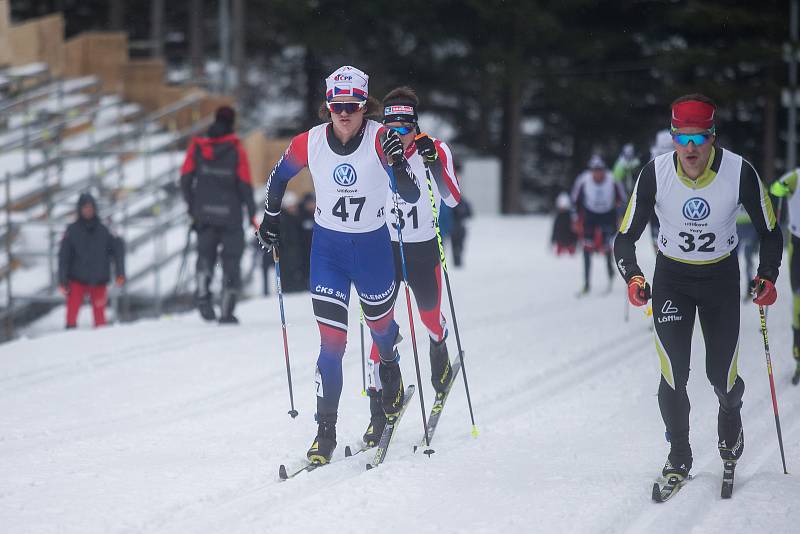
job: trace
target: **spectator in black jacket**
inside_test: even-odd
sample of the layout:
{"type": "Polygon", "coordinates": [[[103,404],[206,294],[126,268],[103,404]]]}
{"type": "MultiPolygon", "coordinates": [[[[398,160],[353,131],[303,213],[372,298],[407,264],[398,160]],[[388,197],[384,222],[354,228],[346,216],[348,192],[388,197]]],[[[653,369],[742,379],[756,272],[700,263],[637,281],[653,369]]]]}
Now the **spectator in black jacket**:
{"type": "Polygon", "coordinates": [[[227,105],[217,109],[214,123],[210,126],[206,136],[192,139],[181,172],[181,188],[195,230],[198,236],[198,255],[196,267],[196,302],[202,317],[207,320],[215,320],[216,316],[212,303],[210,285],[220,246],[223,276],[220,323],[239,323],[233,314],[241,284],[240,263],[245,243],[242,225],[242,204],[246,205],[248,218],[257,230],[255,207],[248,160],[239,138],[234,134],[235,111],[227,105]]]}
{"type": "Polygon", "coordinates": [[[112,234],[109,230],[98,218],[95,199],[88,193],[80,194],[78,205],[78,219],[68,226],[60,244],[59,255],[59,289],[67,298],[66,328],[75,328],[79,310],[85,295],[89,296],[93,310],[95,326],[106,325],[105,310],[107,299],[107,285],[111,279],[110,265],[113,260],[117,286],[121,286],[125,282],[124,259],[124,246],[121,240],[112,234]]]}

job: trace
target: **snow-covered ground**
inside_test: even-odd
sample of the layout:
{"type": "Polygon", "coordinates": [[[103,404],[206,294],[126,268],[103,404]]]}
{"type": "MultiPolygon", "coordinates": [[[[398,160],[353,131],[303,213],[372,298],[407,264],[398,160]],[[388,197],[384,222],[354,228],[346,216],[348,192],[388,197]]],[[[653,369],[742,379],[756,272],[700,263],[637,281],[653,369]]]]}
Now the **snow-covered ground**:
{"type": "MultiPolygon", "coordinates": [[[[604,295],[604,267],[595,261],[595,294],[579,300],[574,297],[581,278],[579,258],[554,258],[546,250],[550,221],[544,218],[480,218],[472,221],[465,268],[452,270],[452,280],[479,436],[473,439],[462,382],[454,390],[439,426],[431,458],[411,452],[422,433],[418,398],[411,404],[384,465],[366,473],[367,453],[284,482],[277,481],[278,464],[300,462],[315,433],[314,363],[319,343],[308,295],[289,295],[285,300],[298,419],[290,419],[277,299],[254,299],[239,307],[240,327],[207,326],[194,313],[98,330],[81,329],[0,345],[0,523],[3,532],[526,532],[592,533],[601,532],[790,533],[800,524],[800,481],[782,473],[756,308],[744,304],[739,367],[747,385],[743,415],[746,443],[732,500],[720,500],[721,463],[716,448],[716,398],[704,375],[702,336],[696,333],[690,389],[695,478],[669,503],[658,505],[650,501],[650,489],[668,453],[656,399],[659,370],[647,317],[638,309],[624,323],[622,283],[616,279],[614,294],[604,295]]],[[[800,470],[800,389],[791,386],[790,297],[785,269],[779,284],[780,298],[769,314],[771,345],[789,471],[800,470]]],[[[368,420],[368,400],[362,396],[357,307],[351,305],[349,345],[345,359],[345,384],[339,416],[337,459],[347,444],[357,444],[368,420]]],[[[404,298],[395,311],[404,333],[402,365],[406,384],[416,383],[404,298]]],[[[428,378],[427,341],[419,344],[426,404],[430,407],[432,392],[428,378]]],[[[653,258],[646,236],[639,249],[649,272],[653,258]]]]}

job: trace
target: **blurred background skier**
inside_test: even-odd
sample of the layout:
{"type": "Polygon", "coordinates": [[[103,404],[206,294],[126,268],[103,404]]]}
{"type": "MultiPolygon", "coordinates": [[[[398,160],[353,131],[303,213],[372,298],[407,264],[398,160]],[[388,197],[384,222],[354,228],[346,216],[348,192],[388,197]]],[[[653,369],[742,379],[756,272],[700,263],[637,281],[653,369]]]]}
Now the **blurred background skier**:
{"type": "Polygon", "coordinates": [[[557,256],[566,253],[572,255],[576,252],[577,236],[573,228],[572,217],[572,205],[569,194],[565,192],[561,192],[556,199],[556,212],[553,223],[550,242],[557,256]]]}
{"type": "Polygon", "coordinates": [[[800,254],[799,250],[800,244],[800,196],[796,194],[800,169],[795,169],[782,176],[771,185],[769,193],[784,200],[788,207],[788,226],[790,234],[789,253],[789,259],[790,281],[793,299],[792,304],[793,356],[796,363],[796,369],[791,382],[796,385],[800,382],[800,254]]]}
{"type": "Polygon", "coordinates": [[[607,292],[612,290],[614,268],[611,241],[617,230],[618,209],[627,199],[621,183],[615,180],[613,174],[609,172],[603,159],[598,155],[593,155],[589,161],[588,168],[576,178],[572,191],[573,221],[575,231],[583,245],[584,275],[584,285],[578,296],[588,294],[590,290],[591,260],[592,254],[596,252],[605,255],[608,280],[607,292]]]}

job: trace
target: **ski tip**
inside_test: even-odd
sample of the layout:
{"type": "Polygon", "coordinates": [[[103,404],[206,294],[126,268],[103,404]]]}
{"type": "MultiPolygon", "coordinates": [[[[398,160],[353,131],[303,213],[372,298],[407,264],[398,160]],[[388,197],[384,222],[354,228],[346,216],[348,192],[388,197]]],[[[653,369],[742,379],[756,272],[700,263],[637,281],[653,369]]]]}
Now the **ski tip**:
{"type": "Polygon", "coordinates": [[[476,425],[473,425],[472,429],[471,434],[473,438],[477,438],[479,434],[479,432],[476,425]]]}
{"type": "Polygon", "coordinates": [[[372,469],[373,469],[374,466],[373,465],[368,463],[367,465],[366,463],[366,470],[368,471],[372,469]]]}
{"type": "Polygon", "coordinates": [[[658,483],[654,483],[653,485],[652,496],[652,500],[655,502],[660,503],[664,501],[662,501],[660,487],[658,483]]]}
{"type": "Polygon", "coordinates": [[[418,446],[416,445],[414,445],[413,448],[413,453],[416,453],[417,449],[418,451],[418,446]]]}
{"type": "Polygon", "coordinates": [[[279,476],[280,480],[287,480],[288,476],[285,465],[281,464],[279,467],[279,476]]]}
{"type": "Polygon", "coordinates": [[[726,484],[723,484],[721,492],[721,498],[724,499],[730,499],[732,496],[732,487],[726,484]]]}
{"type": "Polygon", "coordinates": [[[352,456],[352,451],[350,446],[349,445],[345,447],[345,457],[349,457],[352,456]]]}

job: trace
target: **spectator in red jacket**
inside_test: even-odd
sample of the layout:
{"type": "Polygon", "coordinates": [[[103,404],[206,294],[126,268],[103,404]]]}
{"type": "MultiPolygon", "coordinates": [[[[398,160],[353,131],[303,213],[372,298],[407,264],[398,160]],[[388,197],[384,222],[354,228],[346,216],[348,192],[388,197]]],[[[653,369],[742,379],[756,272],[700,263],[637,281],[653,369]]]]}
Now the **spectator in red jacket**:
{"type": "Polygon", "coordinates": [[[69,225],[61,241],[59,252],[59,289],[67,298],[66,328],[75,328],[80,307],[87,294],[90,299],[94,316],[94,326],[106,325],[105,310],[107,299],[107,285],[111,279],[111,271],[110,266],[113,261],[117,285],[121,286],[125,282],[124,259],[124,246],[121,240],[112,234],[106,226],[101,223],[97,215],[96,201],[89,193],[80,194],[78,205],[78,219],[69,225]]]}
{"type": "Polygon", "coordinates": [[[180,184],[198,240],[198,255],[196,267],[196,302],[202,317],[206,320],[216,320],[210,285],[219,253],[222,263],[223,283],[219,323],[239,323],[233,314],[241,284],[240,263],[245,243],[242,225],[242,204],[246,205],[248,218],[257,230],[258,224],[255,218],[255,207],[248,160],[239,138],[234,134],[235,112],[231,107],[223,106],[217,109],[214,122],[210,127],[206,136],[192,139],[181,172],[180,184]]]}

